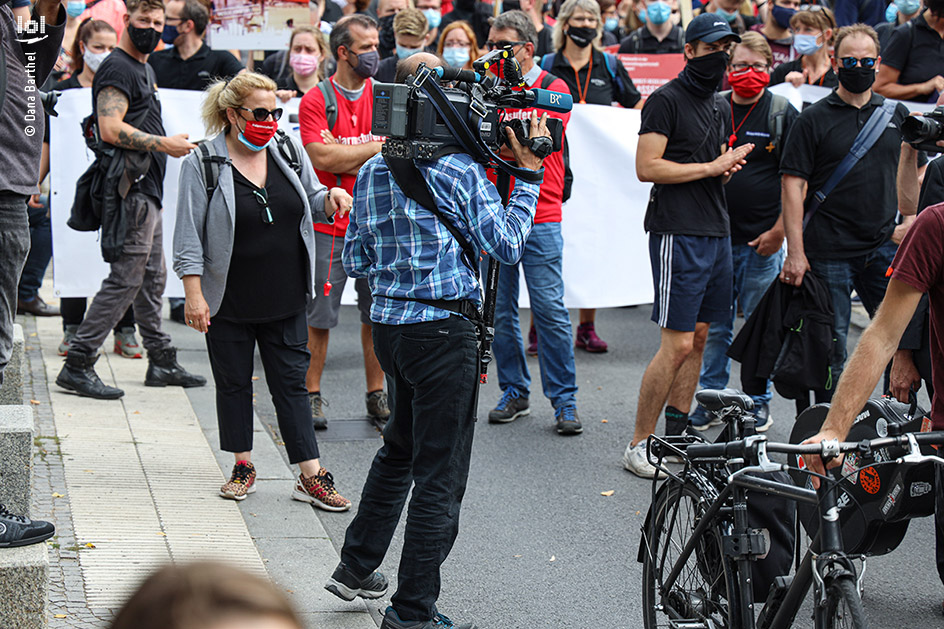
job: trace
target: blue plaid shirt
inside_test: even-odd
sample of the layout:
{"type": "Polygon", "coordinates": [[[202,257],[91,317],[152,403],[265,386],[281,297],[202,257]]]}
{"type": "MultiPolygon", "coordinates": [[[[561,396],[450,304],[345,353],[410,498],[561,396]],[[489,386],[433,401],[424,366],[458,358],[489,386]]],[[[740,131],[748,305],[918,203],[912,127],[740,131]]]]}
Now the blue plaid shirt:
{"type": "MultiPolygon", "coordinates": [[[[436,216],[405,195],[396,184],[382,157],[379,153],[366,162],[359,171],[353,193],[354,200],[342,254],[345,270],[350,277],[367,277],[373,299],[371,318],[374,322],[395,325],[446,319],[451,312],[417,302],[385,297],[456,300],[465,299],[481,304],[480,286],[473,273],[462,260],[462,247],[436,216]]],[[[466,154],[457,153],[432,161],[416,161],[417,166],[429,186],[438,207],[470,243],[506,264],[513,264],[519,260],[533,225],[539,186],[518,180],[506,207],[502,206],[497,189],[487,178],[483,167],[466,154]]]]}

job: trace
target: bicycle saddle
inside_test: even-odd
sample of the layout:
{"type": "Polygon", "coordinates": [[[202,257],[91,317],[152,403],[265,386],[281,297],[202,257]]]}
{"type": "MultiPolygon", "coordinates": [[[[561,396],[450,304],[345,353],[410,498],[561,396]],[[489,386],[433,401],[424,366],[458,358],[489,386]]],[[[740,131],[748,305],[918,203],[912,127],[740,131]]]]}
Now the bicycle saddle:
{"type": "Polygon", "coordinates": [[[754,407],[754,402],[750,397],[733,389],[726,389],[720,390],[706,389],[696,393],[695,398],[698,403],[707,410],[715,412],[731,407],[736,407],[745,412],[752,410],[754,407]]]}

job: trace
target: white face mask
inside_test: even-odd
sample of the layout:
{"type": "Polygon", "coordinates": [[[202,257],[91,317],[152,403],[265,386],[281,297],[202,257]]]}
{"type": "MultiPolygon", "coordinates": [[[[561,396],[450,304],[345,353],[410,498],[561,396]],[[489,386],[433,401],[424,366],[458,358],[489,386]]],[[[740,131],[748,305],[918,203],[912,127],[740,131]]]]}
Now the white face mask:
{"type": "Polygon", "coordinates": [[[87,49],[86,50],[83,55],[83,61],[94,74],[98,69],[103,61],[110,53],[110,51],[106,51],[99,53],[94,53],[87,49]]]}

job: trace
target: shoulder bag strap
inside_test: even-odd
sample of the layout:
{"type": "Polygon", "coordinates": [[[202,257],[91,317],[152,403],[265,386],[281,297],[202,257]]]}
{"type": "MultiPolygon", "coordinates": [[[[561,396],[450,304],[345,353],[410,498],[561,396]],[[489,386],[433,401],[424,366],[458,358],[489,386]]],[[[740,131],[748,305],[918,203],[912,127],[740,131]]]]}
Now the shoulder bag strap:
{"type": "Polygon", "coordinates": [[[325,105],[325,112],[329,130],[333,131],[337,118],[337,101],[333,86],[331,86],[329,79],[324,79],[316,85],[321,91],[324,97],[325,105]]]}
{"type": "Polygon", "coordinates": [[[277,146],[284,157],[288,162],[293,171],[300,177],[302,169],[301,158],[296,145],[288,134],[280,128],[276,133],[277,146]]]}
{"type": "Polygon", "coordinates": [[[805,229],[812,217],[835,187],[852,169],[858,162],[874,145],[884,132],[887,125],[895,113],[896,104],[886,99],[883,104],[875,110],[856,137],[849,152],[843,159],[820,190],[814,193],[803,221],[803,228],[805,229]]]}

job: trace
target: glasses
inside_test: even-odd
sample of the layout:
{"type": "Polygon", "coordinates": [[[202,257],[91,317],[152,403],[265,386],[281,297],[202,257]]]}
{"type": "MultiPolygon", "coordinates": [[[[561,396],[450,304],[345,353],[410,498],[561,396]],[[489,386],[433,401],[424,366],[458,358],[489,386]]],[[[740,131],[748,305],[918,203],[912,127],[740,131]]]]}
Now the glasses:
{"type": "Polygon", "coordinates": [[[500,48],[503,49],[508,47],[512,47],[528,43],[524,41],[486,41],[486,47],[488,50],[492,50],[500,48]]]}
{"type": "Polygon", "coordinates": [[[825,10],[824,6],[820,5],[800,4],[797,10],[801,12],[803,11],[810,12],[821,12],[825,10]]]}
{"type": "Polygon", "coordinates": [[[274,224],[274,219],[268,204],[268,198],[266,188],[261,188],[252,191],[255,198],[262,208],[260,211],[260,216],[263,223],[267,225],[271,225],[274,224]]]}
{"type": "Polygon", "coordinates": [[[744,71],[748,69],[752,69],[759,72],[766,72],[769,66],[767,64],[763,63],[748,64],[746,63],[731,64],[731,69],[735,72],[740,72],[744,71]]]}
{"type": "Polygon", "coordinates": [[[877,58],[869,57],[858,58],[852,57],[842,57],[839,61],[844,69],[852,69],[857,66],[868,69],[872,69],[877,61],[877,58]]]}
{"type": "Polygon", "coordinates": [[[238,109],[251,112],[255,120],[259,122],[265,121],[270,115],[273,121],[278,121],[281,117],[283,110],[281,107],[270,111],[264,108],[257,108],[251,109],[244,107],[239,107],[238,109]]]}

